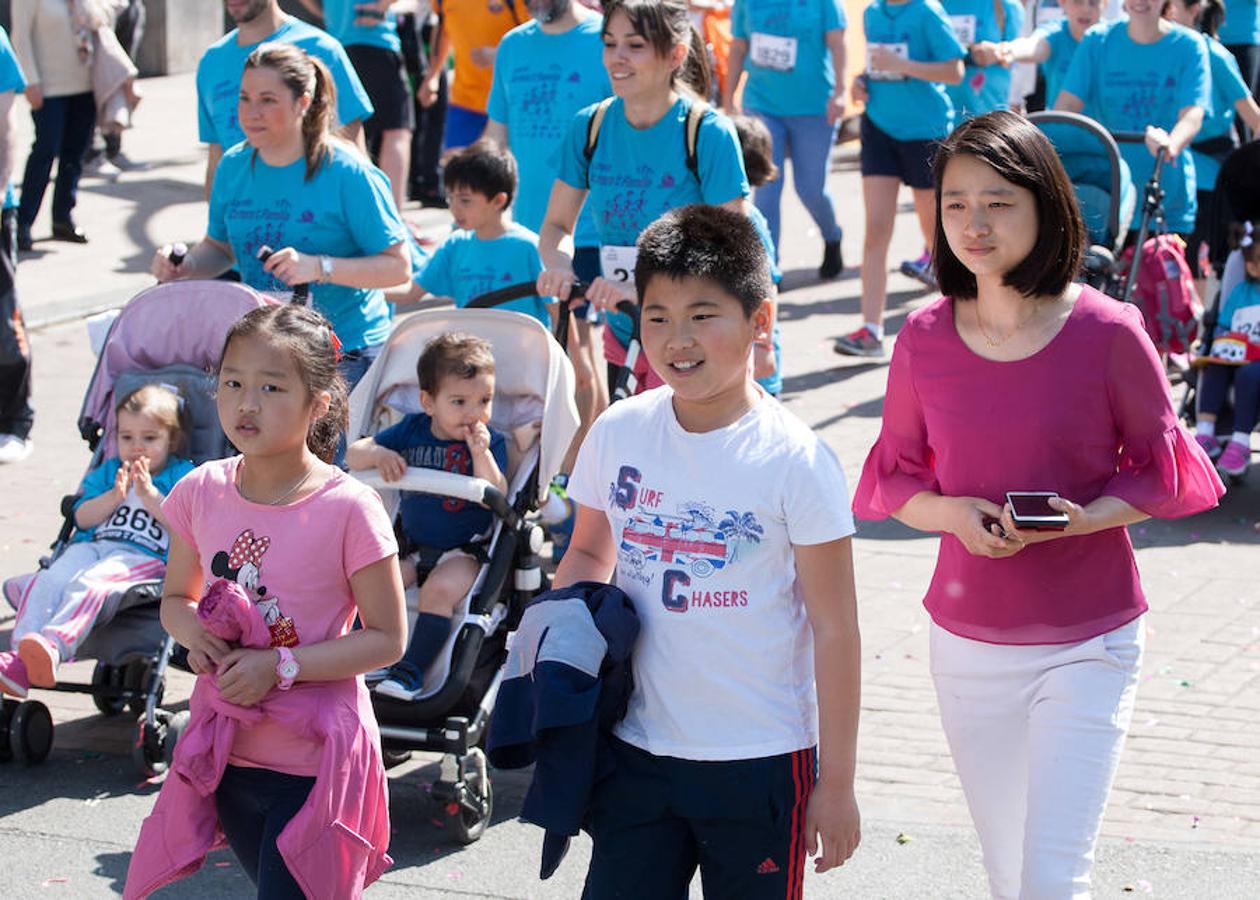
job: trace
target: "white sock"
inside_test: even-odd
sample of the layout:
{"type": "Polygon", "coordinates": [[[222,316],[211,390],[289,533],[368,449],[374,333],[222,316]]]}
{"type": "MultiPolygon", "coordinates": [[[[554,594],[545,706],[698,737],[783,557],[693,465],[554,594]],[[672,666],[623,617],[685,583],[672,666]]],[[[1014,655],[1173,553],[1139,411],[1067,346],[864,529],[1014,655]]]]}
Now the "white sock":
{"type": "Polygon", "coordinates": [[[884,330],[881,323],[864,322],[864,326],[876,336],[876,338],[882,340],[884,336],[884,330]]]}
{"type": "Polygon", "coordinates": [[[1250,434],[1247,432],[1236,431],[1231,436],[1230,441],[1233,442],[1239,443],[1244,447],[1250,449],[1250,434]]]}
{"type": "Polygon", "coordinates": [[[1196,423],[1196,434],[1215,438],[1215,421],[1206,421],[1199,419],[1196,423]]]}

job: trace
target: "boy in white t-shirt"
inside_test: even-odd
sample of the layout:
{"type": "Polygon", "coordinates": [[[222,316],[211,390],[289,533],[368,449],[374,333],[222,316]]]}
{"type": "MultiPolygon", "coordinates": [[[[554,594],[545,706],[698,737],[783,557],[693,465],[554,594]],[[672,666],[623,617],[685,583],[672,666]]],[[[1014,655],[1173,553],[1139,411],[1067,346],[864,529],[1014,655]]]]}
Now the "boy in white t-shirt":
{"type": "Polygon", "coordinates": [[[825,871],[847,860],[859,841],[859,816],[853,786],[860,685],[859,643],[850,538],[854,530],[843,472],[827,445],[755,384],[749,360],[754,341],[769,331],[771,284],[766,254],[749,218],[720,208],[698,205],[670,211],[639,236],[635,280],[641,306],[643,349],[666,385],[614,405],[596,421],[583,444],[568,489],[578,508],[575,529],[554,586],[611,579],[631,597],[642,625],[633,660],[634,688],[625,718],[614,728],[615,773],[596,787],[585,826],[595,842],[584,897],[683,897],[698,865],[707,896],[801,897],[806,852],[822,851],[815,870],[825,871]]]}

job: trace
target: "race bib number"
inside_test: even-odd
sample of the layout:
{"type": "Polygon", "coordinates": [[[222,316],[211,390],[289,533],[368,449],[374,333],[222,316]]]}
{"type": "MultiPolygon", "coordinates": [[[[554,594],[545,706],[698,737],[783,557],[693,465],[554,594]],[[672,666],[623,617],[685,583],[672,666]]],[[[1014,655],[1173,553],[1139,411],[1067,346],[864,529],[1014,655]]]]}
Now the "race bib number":
{"type": "Polygon", "coordinates": [[[108,519],[97,527],[93,534],[93,540],[110,540],[127,542],[141,547],[153,553],[164,554],[167,550],[169,539],[162,525],[148,510],[133,490],[129,492],[126,499],[114,511],[108,519]]]}
{"type": "Polygon", "coordinates": [[[786,72],[795,68],[797,53],[797,38],[757,33],[752,33],[750,47],[752,62],[761,67],[786,72]]]}
{"type": "Polygon", "coordinates": [[[605,279],[632,287],[635,282],[634,276],[635,266],[637,259],[637,248],[633,246],[602,246],[600,249],[601,273],[605,279]]]}
{"type": "Polygon", "coordinates": [[[1260,344],[1260,306],[1250,306],[1235,311],[1230,324],[1230,331],[1246,335],[1251,343],[1260,344]]]}
{"type": "Polygon", "coordinates": [[[1039,27],[1047,24],[1051,24],[1065,17],[1064,9],[1056,2],[1041,2],[1036,9],[1036,25],[1039,27]]]}
{"type": "Polygon", "coordinates": [[[949,16],[956,38],[965,47],[970,47],[976,40],[977,19],[975,15],[952,15],[949,16]]]}
{"type": "Polygon", "coordinates": [[[867,77],[873,80],[882,81],[895,81],[904,80],[904,75],[875,68],[871,61],[873,48],[881,47],[902,59],[909,59],[908,43],[885,43],[883,44],[867,44],[867,77]]]}

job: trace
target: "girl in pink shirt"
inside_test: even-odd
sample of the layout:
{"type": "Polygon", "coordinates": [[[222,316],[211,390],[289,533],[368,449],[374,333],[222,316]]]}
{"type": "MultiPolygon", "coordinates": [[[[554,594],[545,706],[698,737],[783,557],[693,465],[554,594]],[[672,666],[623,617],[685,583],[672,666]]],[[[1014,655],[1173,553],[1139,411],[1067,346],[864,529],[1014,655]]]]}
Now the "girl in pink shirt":
{"type": "MultiPolygon", "coordinates": [[[[221,426],[242,455],[203,465],[178,485],[162,506],[173,531],[162,609],[163,626],[189,651],[189,665],[198,675],[188,733],[200,728],[196,744],[178,743],[173,766],[152,820],[179,821],[165,795],[193,796],[185,787],[205,780],[206,755],[190,760],[191,749],[219,733],[230,746],[213,746],[211,756],[224,760],[211,813],[262,897],[298,896],[337,859],[314,860],[294,846],[294,836],[346,792],[361,791],[357,806],[385,811],[384,781],[375,723],[360,674],[396,662],[405,647],[404,609],[392,526],[377,495],[329,463],[347,419],[346,384],[337,372],[338,342],[326,319],[306,307],[287,305],[255,309],[235,324],[226,339],[216,393],[221,426]],[[207,632],[196,616],[197,599],[216,578],[239,584],[256,604],[271,636],[269,649],[236,648],[207,632]],[[329,765],[323,754],[338,741],[364,751],[329,765]],[[305,703],[312,710],[307,718],[292,712],[305,703]],[[231,729],[214,730],[229,719],[236,723],[231,729]]],[[[388,817],[360,815],[357,807],[314,831],[354,830],[372,850],[372,861],[346,864],[359,872],[339,872],[337,883],[354,895],[385,866],[388,817]],[[347,820],[351,814],[366,822],[357,829],[347,820]]],[[[145,844],[165,829],[143,831],[131,870],[141,893],[186,861],[145,844]]]]}
{"type": "Polygon", "coordinates": [[[881,433],[865,464],[853,505],[858,517],[895,517],[915,528],[942,534],[938,562],[924,603],[932,618],[932,670],[946,736],[981,840],[993,897],[1087,896],[1095,841],[1132,711],[1142,647],[1144,600],[1126,527],[1149,516],[1186,516],[1215,506],[1224,490],[1207,457],[1176,421],[1165,376],[1137,309],[1070,282],[1079,268],[1085,235],[1072,188],[1051,145],[1037,128],[1015,114],[998,112],[971,119],[948,137],[936,156],[937,273],[946,296],[911,315],[898,337],[890,369],[881,433]],[[1067,517],[1062,531],[1018,529],[1004,497],[1007,491],[1056,491],[1049,505],[1067,517]]]}

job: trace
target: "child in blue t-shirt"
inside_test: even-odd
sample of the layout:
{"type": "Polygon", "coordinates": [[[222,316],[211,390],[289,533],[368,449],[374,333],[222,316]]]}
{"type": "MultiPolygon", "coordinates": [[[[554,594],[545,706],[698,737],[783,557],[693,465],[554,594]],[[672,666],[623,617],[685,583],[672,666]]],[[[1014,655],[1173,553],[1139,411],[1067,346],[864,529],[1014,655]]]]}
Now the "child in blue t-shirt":
{"type": "Polygon", "coordinates": [[[74,506],[75,537],[52,564],[31,576],[19,576],[6,583],[4,591],[17,610],[11,641],[14,652],[0,652],[0,691],[24,698],[30,686],[55,687],[60,663],[70,659],[96,625],[111,621],[129,584],[162,580],[169,543],[169,528],[160,504],[178,480],[194,469],[191,462],[176,455],[182,444],[181,399],[172,389],[161,385],[146,385],[125,396],[116,407],[116,454],[87,473],[74,506]]]}
{"type": "MultiPolygon", "coordinates": [[[[950,133],[956,121],[955,110],[945,85],[959,83],[963,77],[965,52],[943,7],[935,0],[875,0],[865,11],[863,19],[868,52],[866,70],[854,81],[853,99],[867,104],[861,120],[861,170],[865,203],[865,243],[862,267],[861,327],[835,341],[834,350],[845,355],[884,357],[882,319],[886,300],[887,258],[900,186],[903,182],[913,189],[914,203],[926,242],[935,230],[935,206],[931,165],[935,143],[950,133]]],[[[912,262],[927,266],[931,256],[912,262]]]]}
{"type": "Polygon", "coordinates": [[[1013,0],[942,0],[942,4],[949,17],[957,38],[968,52],[964,75],[960,83],[946,87],[960,120],[996,110],[1008,108],[1011,80],[1010,67],[997,53],[1000,42],[1013,40],[1023,29],[1024,8],[1013,0]]]}
{"type": "Polygon", "coordinates": [[[1020,62],[1034,62],[1038,64],[1045,83],[1045,108],[1052,109],[1080,41],[1087,30],[1099,22],[1102,11],[1102,0],[1062,0],[1063,16],[1041,25],[1030,35],[1001,43],[997,48],[998,56],[1008,65],[1020,62]]]}
{"type": "MultiPolygon", "coordinates": [[[[1237,365],[1208,363],[1204,368],[1200,380],[1197,404],[1196,440],[1216,462],[1217,469],[1227,476],[1240,477],[1245,474],[1250,459],[1250,436],[1260,418],[1260,358],[1237,365]],[[1225,403],[1231,383],[1234,390],[1234,431],[1223,447],[1216,438],[1217,417],[1225,403]]],[[[1245,336],[1248,348],[1260,347],[1260,245],[1252,236],[1253,226],[1249,223],[1240,247],[1243,256],[1245,276],[1230,292],[1220,311],[1215,337],[1231,333],[1245,336]]]]}
{"type": "MultiPolygon", "coordinates": [[[[513,284],[536,281],[542,270],[537,234],[510,220],[509,209],[518,185],[516,162],[510,151],[491,140],[481,140],[452,154],[444,169],[444,183],[456,229],[438,248],[423,269],[412,276],[417,288],[408,299],[417,299],[425,294],[449,297],[460,307],[479,296],[513,284]]],[[[536,296],[513,301],[496,308],[518,311],[534,317],[551,329],[555,304],[551,300],[536,296]]]]}
{"type": "MultiPolygon", "coordinates": [[[[387,482],[400,480],[408,467],[435,469],[483,479],[501,492],[506,492],[507,449],[503,434],[489,428],[495,385],[495,362],[488,342],[468,334],[446,333],[427,343],[417,363],[420,402],[424,412],[407,415],[397,424],[348,447],[345,462],[351,471],[376,468],[387,482]]],[[[405,654],[375,690],[383,695],[411,700],[422,690],[424,673],[437,658],[450,634],[453,614],[474,583],[480,567],[481,547],[493,521],[489,510],[460,499],[426,494],[405,494],[400,507],[402,529],[413,551],[399,560],[405,587],[417,583],[421,570],[429,570],[419,590],[419,615],[405,654]]]]}

